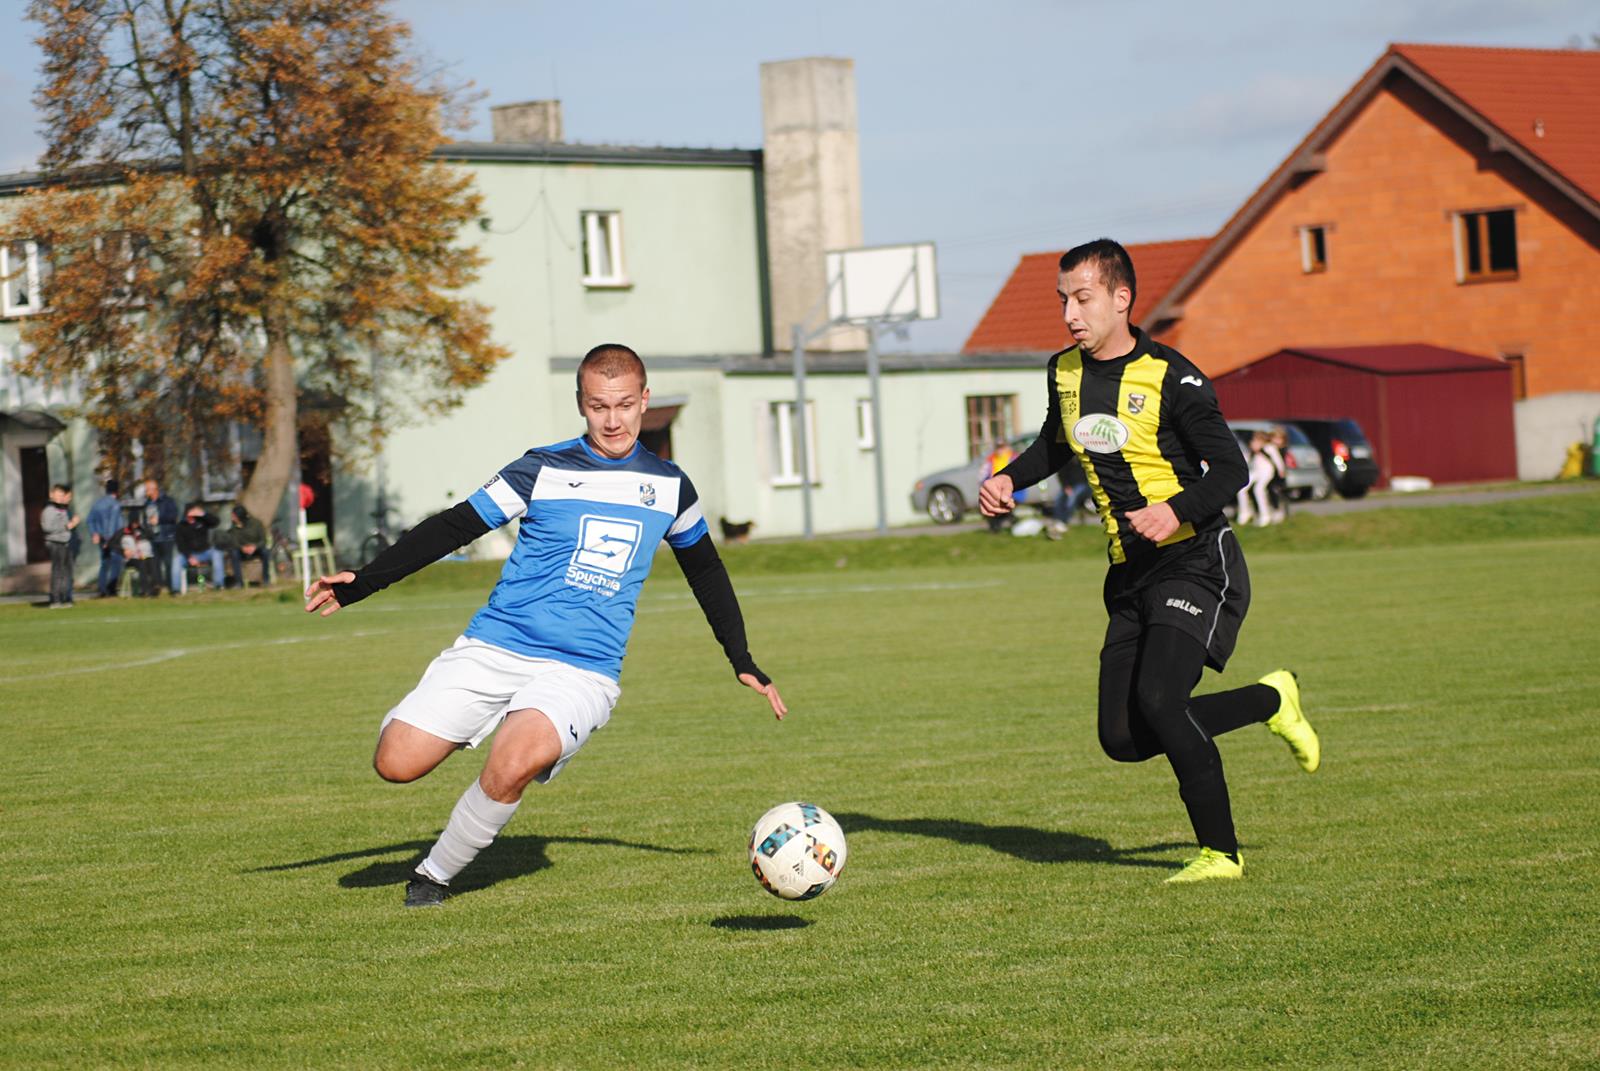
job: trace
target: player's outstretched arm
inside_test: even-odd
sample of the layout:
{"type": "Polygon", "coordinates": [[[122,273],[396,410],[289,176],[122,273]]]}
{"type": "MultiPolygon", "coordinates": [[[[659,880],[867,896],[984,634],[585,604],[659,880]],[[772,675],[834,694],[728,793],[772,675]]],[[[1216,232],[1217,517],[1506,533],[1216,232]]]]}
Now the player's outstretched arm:
{"type": "Polygon", "coordinates": [[[430,517],[407,532],[370,562],[354,572],[347,571],[318,579],[308,593],[307,612],[315,612],[320,608],[324,617],[369,596],[436,561],[489,531],[490,527],[468,500],[430,517]]]}
{"type": "Polygon", "coordinates": [[[781,720],[788,710],[772,681],[755,664],[748,650],[742,614],[727,571],[710,537],[707,533],[689,547],[674,547],[673,552],[716,638],[733,668],[739,681],[767,698],[776,717],[781,720]]]}

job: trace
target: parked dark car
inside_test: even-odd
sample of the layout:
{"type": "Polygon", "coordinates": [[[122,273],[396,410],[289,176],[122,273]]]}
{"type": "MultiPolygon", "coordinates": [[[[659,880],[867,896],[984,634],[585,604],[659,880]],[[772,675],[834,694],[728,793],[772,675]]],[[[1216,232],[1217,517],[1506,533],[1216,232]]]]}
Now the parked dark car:
{"type": "Polygon", "coordinates": [[[1351,419],[1295,419],[1291,422],[1298,426],[1320,453],[1335,490],[1344,498],[1361,498],[1376,483],[1380,473],[1370,442],[1359,424],[1351,419]]]}

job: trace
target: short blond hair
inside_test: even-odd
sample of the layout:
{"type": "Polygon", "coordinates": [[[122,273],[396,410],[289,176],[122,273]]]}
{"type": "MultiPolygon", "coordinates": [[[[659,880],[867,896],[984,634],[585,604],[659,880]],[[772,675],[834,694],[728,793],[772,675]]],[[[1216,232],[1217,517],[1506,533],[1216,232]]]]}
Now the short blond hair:
{"type": "Polygon", "coordinates": [[[585,374],[592,371],[604,378],[619,378],[630,373],[637,374],[641,389],[648,385],[644,363],[635,351],[627,346],[615,343],[604,343],[593,348],[587,353],[578,366],[576,376],[576,387],[581,396],[583,389],[583,379],[585,374]]]}

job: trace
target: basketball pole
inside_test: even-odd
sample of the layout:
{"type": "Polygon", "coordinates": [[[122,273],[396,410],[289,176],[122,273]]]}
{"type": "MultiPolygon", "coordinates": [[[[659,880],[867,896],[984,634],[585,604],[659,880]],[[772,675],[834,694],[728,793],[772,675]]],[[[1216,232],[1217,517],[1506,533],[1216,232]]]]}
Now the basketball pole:
{"type": "Polygon", "coordinates": [[[818,327],[808,332],[804,325],[819,313],[829,308],[833,290],[840,284],[838,279],[829,282],[822,295],[805,316],[794,324],[792,330],[792,365],[796,396],[794,419],[798,422],[797,429],[802,496],[803,538],[809,540],[813,535],[812,479],[806,391],[806,346],[810,342],[847,322],[841,318],[830,317],[818,327]]]}
{"type": "Polygon", "coordinates": [[[806,417],[806,375],[805,346],[807,338],[802,322],[793,325],[793,375],[795,386],[795,419],[798,423],[799,466],[801,477],[803,524],[803,538],[809,540],[813,534],[813,524],[808,433],[806,417]]]}
{"type": "Polygon", "coordinates": [[[893,311],[906,287],[917,277],[917,267],[914,260],[911,266],[894,290],[885,304],[883,314],[862,321],[867,331],[867,368],[869,383],[870,412],[873,434],[873,448],[876,490],[877,532],[882,535],[888,532],[887,520],[885,458],[881,408],[880,372],[881,368],[878,340],[880,328],[907,322],[907,317],[894,315],[893,311]]]}

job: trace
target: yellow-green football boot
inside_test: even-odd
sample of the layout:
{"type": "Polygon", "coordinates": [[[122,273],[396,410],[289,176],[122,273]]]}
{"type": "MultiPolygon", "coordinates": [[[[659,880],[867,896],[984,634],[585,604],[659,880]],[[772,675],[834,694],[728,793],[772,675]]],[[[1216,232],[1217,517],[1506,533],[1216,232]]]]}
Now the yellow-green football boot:
{"type": "Polygon", "coordinates": [[[1243,877],[1244,867],[1241,853],[1236,861],[1227,854],[1210,848],[1202,848],[1200,854],[1188,863],[1176,874],[1164,880],[1166,884],[1185,884],[1217,879],[1238,879],[1243,877]]]}
{"type": "Polygon", "coordinates": [[[1321,750],[1319,737],[1303,714],[1296,674],[1287,670],[1278,670],[1264,676],[1259,682],[1276,690],[1280,696],[1279,710],[1267,720],[1266,724],[1270,731],[1284,740],[1288,745],[1294,757],[1305,772],[1314,773],[1320,765],[1321,750]]]}

